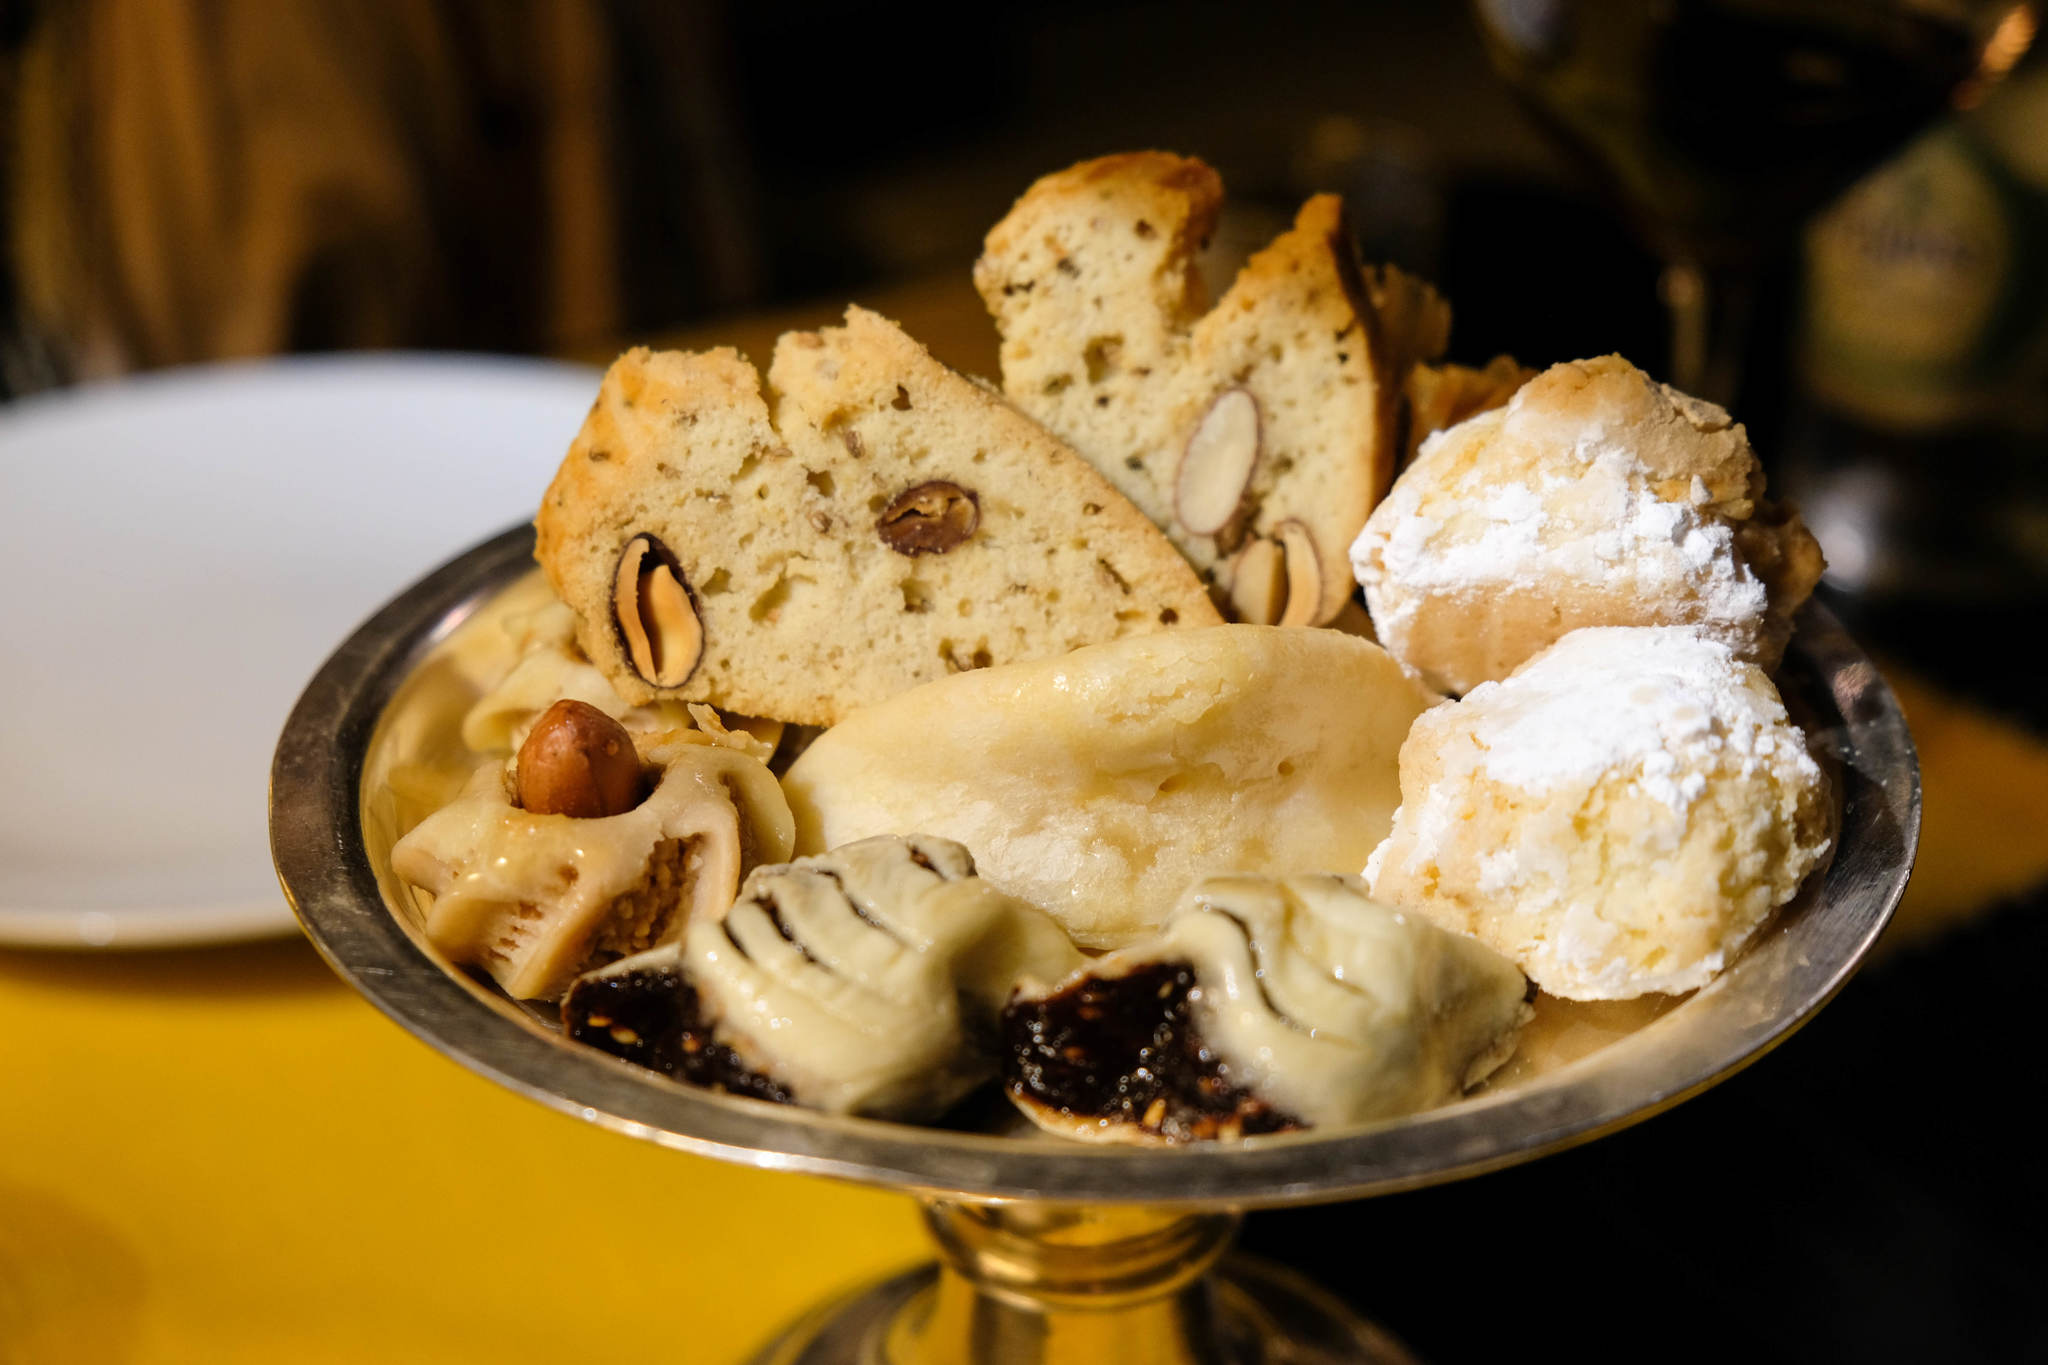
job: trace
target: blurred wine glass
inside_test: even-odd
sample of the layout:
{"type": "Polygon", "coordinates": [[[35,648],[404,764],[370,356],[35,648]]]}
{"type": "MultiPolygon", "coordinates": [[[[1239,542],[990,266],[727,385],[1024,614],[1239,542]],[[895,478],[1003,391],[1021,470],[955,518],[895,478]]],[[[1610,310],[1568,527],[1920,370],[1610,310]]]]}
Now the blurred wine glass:
{"type": "Polygon", "coordinates": [[[1661,293],[1671,321],[1670,380],[1680,389],[1727,404],[1738,387],[1747,322],[1758,265],[1788,244],[1804,220],[1945,111],[1972,103],[2026,52],[2036,28],[2033,5],[2019,0],[1474,0],[1475,13],[1491,60],[1549,132],[1590,169],[1663,262],[1661,293]]]}

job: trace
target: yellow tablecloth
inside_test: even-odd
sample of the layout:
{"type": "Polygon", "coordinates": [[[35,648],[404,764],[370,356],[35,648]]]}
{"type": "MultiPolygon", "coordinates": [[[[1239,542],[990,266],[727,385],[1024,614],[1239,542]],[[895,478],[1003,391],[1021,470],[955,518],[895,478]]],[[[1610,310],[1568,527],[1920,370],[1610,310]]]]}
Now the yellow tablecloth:
{"type": "Polygon", "coordinates": [[[563,1362],[595,1358],[715,1364],[743,1359],[772,1326],[828,1292],[919,1258],[921,1234],[909,1200],[844,1185],[729,1167],[610,1134],[517,1097],[441,1058],[385,1020],[328,972],[306,943],[296,941],[213,950],[109,956],[0,953],[0,1361],[10,1365],[97,1365],[101,1362],[563,1362]]]}
{"type": "MultiPolygon", "coordinates": [[[[825,1294],[921,1258],[921,1237],[910,1201],[884,1193],[718,1164],[604,1133],[495,1088],[410,1039],[332,977],[303,942],[151,954],[0,953],[0,1365],[97,1365],[101,1362],[560,1362],[595,1358],[716,1364],[741,1360],[774,1327],[825,1294]]],[[[2048,845],[2009,833],[2048,826],[2048,747],[1893,673],[1922,749],[1928,807],[1920,868],[1892,942],[1904,944],[2048,877],[2048,845]]],[[[986,323],[944,286],[875,297],[954,364],[991,369],[986,323]]],[[[833,309],[813,309],[695,333],[684,341],[733,340],[760,359],[781,326],[830,320],[833,309]]]]}

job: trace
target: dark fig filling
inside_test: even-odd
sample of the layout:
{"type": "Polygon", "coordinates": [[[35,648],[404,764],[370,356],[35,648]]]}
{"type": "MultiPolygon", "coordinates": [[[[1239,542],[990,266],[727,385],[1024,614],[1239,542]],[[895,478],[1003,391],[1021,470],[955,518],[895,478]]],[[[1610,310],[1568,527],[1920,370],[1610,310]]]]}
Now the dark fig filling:
{"type": "Polygon", "coordinates": [[[748,1067],[730,1047],[717,1041],[711,1024],[704,1016],[696,990],[684,977],[672,971],[640,970],[582,978],[573,985],[561,1008],[565,1035],[625,1060],[689,1083],[776,1103],[792,1103],[790,1092],[773,1079],[748,1067]]]}
{"type": "Polygon", "coordinates": [[[1228,1065],[1206,1045],[1194,1024],[1189,998],[1196,976],[1187,963],[1164,961],[1116,978],[1085,978],[1042,1000],[1015,1000],[1003,1011],[1004,1081],[1015,1097],[1080,1118],[1131,1124],[1168,1141],[1189,1141],[1287,1131],[1307,1126],[1235,1083],[1228,1065]]]}

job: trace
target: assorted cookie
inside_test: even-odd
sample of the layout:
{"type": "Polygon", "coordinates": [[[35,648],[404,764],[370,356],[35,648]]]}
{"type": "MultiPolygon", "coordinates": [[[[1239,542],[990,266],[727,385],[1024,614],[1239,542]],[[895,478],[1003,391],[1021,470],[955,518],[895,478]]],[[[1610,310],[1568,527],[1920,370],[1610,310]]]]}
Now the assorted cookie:
{"type": "Polygon", "coordinates": [[[680,941],[580,978],[563,1003],[564,1031],[572,1038],[691,1083],[831,1112],[910,1120],[934,1118],[997,1074],[996,1021],[1018,978],[1064,976],[1079,966],[1081,956],[1046,915],[979,880],[967,850],[948,840],[922,836],[862,840],[824,855],[756,869],[723,917],[694,921],[680,941]]]}
{"type": "Polygon", "coordinates": [[[1209,309],[1195,262],[1222,205],[1221,180],[1201,161],[1151,151],[1102,158],[1041,178],[988,235],[974,278],[1002,336],[1003,390],[1015,404],[1071,444],[1155,522],[1213,584],[1237,621],[1299,625],[1329,623],[1352,595],[1345,551],[1395,473],[1406,371],[1441,351],[1449,331],[1448,309],[1429,287],[1390,269],[1364,270],[1335,195],[1318,195],[1303,206],[1291,230],[1251,257],[1221,299],[1209,309]]]}
{"type": "Polygon", "coordinates": [[[1159,930],[1141,942],[1088,963],[1066,981],[1023,985],[1003,1015],[1004,1080],[1013,1101],[1042,1128],[1089,1140],[1156,1144],[1244,1136],[1372,1120],[1434,1107],[1478,1084],[1508,1057],[1528,1011],[1528,984],[1513,964],[1480,943],[1372,901],[1357,878],[1307,875],[1278,879],[1232,876],[1195,883],[1159,930]]]}
{"type": "Polygon", "coordinates": [[[1510,674],[1420,718],[1400,752],[1402,804],[1386,842],[1366,870],[1374,896],[1480,940],[1514,960],[1544,992],[1571,1000],[1617,999],[1697,989],[1724,968],[1776,908],[1787,902],[1830,850],[1834,819],[1828,784],[1766,673],[1705,632],[1688,626],[1576,630],[1510,674]]]}
{"type": "Polygon", "coordinates": [[[817,739],[784,775],[803,852],[881,833],[937,833],[967,844],[988,879],[1052,913],[1079,944],[1096,949],[1117,947],[1154,930],[1191,882],[1219,872],[1286,874],[1359,867],[1386,833],[1399,800],[1394,758],[1411,725],[1436,699],[1379,647],[1341,632],[1236,625],[1161,633],[1084,649],[1058,658],[942,679],[855,713],[817,739]]]}
{"type": "Polygon", "coordinates": [[[612,366],[537,515],[537,556],[560,602],[517,621],[516,655],[467,713],[461,737],[483,760],[461,795],[401,837],[391,855],[435,947],[520,999],[559,1001],[568,1036],[690,1084],[838,1113],[926,1122],[997,1079],[1041,1127],[1090,1140],[1170,1144],[1368,1122],[1448,1102],[1485,1079],[1512,1051],[1533,990],[1586,1001],[1695,990],[1726,968],[1830,853],[1834,798],[1769,678],[1822,564],[1795,510],[1771,502],[1742,427],[1613,356],[1530,371],[1504,356],[1480,370],[1442,363],[1450,310],[1426,283],[1357,262],[1335,198],[1318,195],[1209,308],[1193,263],[1222,202],[1217,176],[1196,160],[1143,152],[1085,163],[1038,181],[990,234],[974,278],[1002,334],[1003,396],[942,366],[891,321],[851,307],[842,326],[782,336],[765,378],[735,352],[629,352],[612,366]]]}
{"type": "Polygon", "coordinates": [[[567,699],[543,714],[512,761],[491,760],[478,767],[460,796],[399,838],[390,855],[396,875],[431,898],[421,917],[425,935],[452,963],[482,969],[514,998],[555,1000],[577,974],[680,936],[690,922],[722,915],[751,867],[790,856],[794,826],[779,784],[759,758],[696,730],[634,736],[593,706],[567,699]]]}
{"type": "Polygon", "coordinates": [[[1767,669],[1775,668],[1791,632],[1791,618],[1818,582],[1823,566],[1818,546],[1793,509],[1766,501],[1763,472],[1743,430],[1724,410],[1661,385],[1617,355],[1557,365],[1521,385],[1506,404],[1432,436],[1359,535],[1350,554],[1380,641],[1434,684],[1456,694],[1501,677],[1575,628],[1609,625],[1693,625],[1767,669]]]}

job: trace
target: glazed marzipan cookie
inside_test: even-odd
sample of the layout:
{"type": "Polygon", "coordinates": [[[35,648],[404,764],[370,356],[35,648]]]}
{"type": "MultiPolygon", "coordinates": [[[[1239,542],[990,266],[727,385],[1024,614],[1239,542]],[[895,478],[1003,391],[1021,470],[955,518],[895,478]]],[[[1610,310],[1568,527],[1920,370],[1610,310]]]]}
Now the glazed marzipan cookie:
{"type": "Polygon", "coordinates": [[[1156,935],[1081,967],[1068,981],[1024,987],[1004,1013],[1004,1073],[1012,1099],[1036,1122],[1053,1131],[1097,1141],[1167,1143],[1360,1122],[1414,1112],[1452,1099],[1505,1062],[1528,1015],[1526,979],[1505,958],[1479,943],[1370,900],[1356,877],[1300,876],[1287,878],[1215,877],[1193,886],[1156,935]]]}
{"type": "Polygon", "coordinates": [[[919,837],[867,839],[820,856],[756,870],[724,919],[694,923],[680,942],[579,979],[564,1005],[564,1030],[575,1039],[692,1083],[828,1111],[912,1120],[935,1117],[997,1073],[993,1044],[997,1016],[1018,978],[1057,979],[1078,967],[1082,957],[1048,917],[977,878],[967,850],[945,839],[919,837]]]}
{"type": "Polygon", "coordinates": [[[1318,195],[1303,206],[1292,228],[1251,258],[1215,308],[1209,310],[1195,260],[1216,219],[1223,192],[1216,174],[1199,160],[1147,151],[1101,158],[1040,178],[988,235],[974,278],[1001,332],[1004,389],[1019,406],[1071,443],[1157,523],[1230,602],[1236,619],[1263,624],[1320,624],[1332,620],[1352,592],[1344,552],[1393,475],[1403,376],[1415,361],[1438,354],[1448,337],[1448,309],[1429,287],[1395,272],[1361,269],[1336,196],[1318,195]]]}
{"type": "Polygon", "coordinates": [[[792,832],[789,810],[773,775],[759,759],[697,731],[675,731],[632,738],[652,790],[621,814],[586,817],[521,809],[510,764],[496,759],[478,767],[460,797],[420,823],[392,847],[392,870],[434,898],[423,915],[426,936],[454,962],[482,968],[516,999],[554,999],[583,970],[680,936],[690,920],[721,915],[753,865],[789,856],[792,832]]]}
{"type": "Polygon", "coordinates": [[[771,372],[773,412],[754,368],[730,349],[694,354],[632,350],[615,363],[537,514],[537,555],[558,595],[576,611],[582,649],[628,702],[676,697],[779,720],[829,726],[849,710],[950,672],[1057,654],[1104,639],[1219,619],[1201,584],[1167,540],[1074,453],[999,398],[943,366],[887,319],[854,307],[842,327],[783,336],[771,372]]]}

